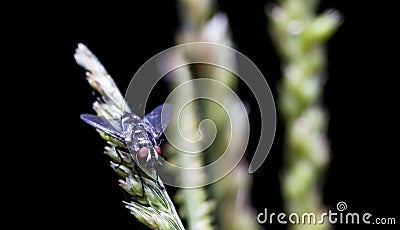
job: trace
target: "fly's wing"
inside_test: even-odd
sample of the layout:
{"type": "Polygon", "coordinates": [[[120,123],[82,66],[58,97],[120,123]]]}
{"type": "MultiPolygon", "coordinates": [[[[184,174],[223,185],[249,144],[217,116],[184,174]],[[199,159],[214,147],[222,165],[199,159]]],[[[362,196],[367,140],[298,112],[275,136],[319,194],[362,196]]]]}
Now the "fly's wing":
{"type": "Polygon", "coordinates": [[[122,131],[118,130],[111,125],[110,121],[104,118],[91,114],[82,114],[81,113],[80,118],[87,123],[97,129],[114,138],[118,140],[122,143],[125,143],[125,141],[122,134],[122,131]]]}
{"type": "Polygon", "coordinates": [[[151,133],[154,137],[154,138],[158,139],[162,134],[166,128],[171,118],[173,111],[173,109],[172,105],[165,103],[167,104],[160,105],[154,109],[148,114],[144,117],[143,121],[145,122],[146,126],[146,131],[151,133]]]}

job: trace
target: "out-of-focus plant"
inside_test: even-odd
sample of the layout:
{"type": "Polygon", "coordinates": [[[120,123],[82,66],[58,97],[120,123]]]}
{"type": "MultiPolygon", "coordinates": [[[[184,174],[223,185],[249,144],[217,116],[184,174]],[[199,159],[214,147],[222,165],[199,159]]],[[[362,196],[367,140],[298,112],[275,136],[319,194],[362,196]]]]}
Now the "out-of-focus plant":
{"type": "MultiPolygon", "coordinates": [[[[256,224],[256,215],[250,204],[250,191],[252,179],[247,170],[249,165],[243,159],[230,174],[206,188],[182,189],[178,192],[177,200],[182,208],[182,217],[187,219],[189,229],[213,229],[212,222],[219,229],[258,229],[260,225],[256,224]],[[215,216],[215,219],[210,216],[215,216]]],[[[229,24],[226,16],[219,12],[215,13],[215,2],[210,0],[203,1],[189,0],[181,0],[178,7],[181,25],[176,37],[177,45],[189,42],[212,42],[232,47],[232,43],[229,31],[229,24]]],[[[192,102],[185,108],[186,112],[182,122],[185,126],[185,133],[198,133],[198,121],[202,118],[207,118],[212,120],[218,130],[218,134],[212,146],[197,156],[186,157],[181,155],[174,159],[188,167],[198,167],[215,160],[224,152],[227,145],[232,145],[231,152],[225,153],[233,158],[242,152],[235,151],[235,146],[244,143],[229,143],[230,125],[226,121],[236,122],[245,124],[245,122],[234,120],[236,117],[227,117],[224,110],[214,103],[201,100],[192,102]]],[[[172,89],[181,84],[194,79],[198,76],[218,81],[235,91],[238,84],[238,78],[228,71],[214,66],[200,64],[189,67],[181,67],[173,72],[173,77],[169,78],[172,89]]],[[[174,58],[190,60],[198,55],[202,55],[202,59],[209,60],[218,60],[218,63],[230,63],[231,67],[235,62],[235,58],[225,53],[220,53],[214,50],[201,50],[191,49],[170,58],[166,64],[174,66],[174,58]]],[[[178,101],[193,97],[197,91],[207,92],[210,98],[218,98],[233,110],[240,110],[228,95],[210,85],[208,88],[195,88],[186,87],[186,91],[172,99],[179,104],[183,104],[178,101]]],[[[195,178],[186,178],[182,174],[182,180],[201,180],[210,175],[205,173],[195,178]]],[[[247,133],[241,130],[235,130],[236,133],[247,133]]],[[[218,175],[220,172],[206,172],[218,175]]],[[[244,126],[239,128],[247,129],[244,126]]]]}
{"type": "MultiPolygon", "coordinates": [[[[283,77],[279,90],[278,99],[278,106],[283,118],[286,127],[285,138],[285,145],[284,166],[281,178],[281,186],[286,209],[288,213],[294,212],[300,214],[307,212],[315,213],[318,217],[325,210],[322,201],[321,187],[329,160],[329,144],[326,136],[327,114],[321,103],[322,92],[325,80],[326,66],[327,61],[325,43],[337,29],[340,23],[340,14],[332,9],[316,16],[318,1],[300,0],[281,0],[279,5],[269,9],[267,13],[270,17],[270,30],[281,58],[283,77]]],[[[329,222],[321,225],[291,225],[291,229],[330,229],[329,222]]]]}

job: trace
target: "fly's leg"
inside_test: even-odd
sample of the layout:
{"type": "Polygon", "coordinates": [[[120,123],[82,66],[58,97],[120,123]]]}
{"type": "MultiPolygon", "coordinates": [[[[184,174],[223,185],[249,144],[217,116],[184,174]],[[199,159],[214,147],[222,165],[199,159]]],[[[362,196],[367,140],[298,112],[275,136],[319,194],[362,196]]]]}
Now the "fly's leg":
{"type": "Polygon", "coordinates": [[[160,146],[165,142],[165,139],[161,138],[158,142],[157,145],[160,146]]]}
{"type": "Polygon", "coordinates": [[[123,157],[122,159],[121,153],[128,153],[129,150],[128,149],[117,146],[115,146],[115,150],[119,158],[120,159],[116,168],[117,169],[121,166],[123,162],[123,157]]]}
{"type": "Polygon", "coordinates": [[[161,190],[164,190],[166,188],[161,184],[160,179],[160,178],[157,172],[156,173],[156,178],[157,184],[161,190]]]}
{"type": "Polygon", "coordinates": [[[155,175],[155,179],[158,186],[161,190],[164,190],[165,188],[162,182],[161,181],[161,180],[157,171],[157,167],[160,165],[155,165],[154,169],[153,167],[152,170],[153,175],[155,175]]]}
{"type": "MultiPolygon", "coordinates": [[[[144,183],[143,177],[141,171],[136,162],[134,164],[134,168],[136,172],[137,172],[139,176],[142,189],[142,198],[144,198],[145,200],[146,196],[144,186],[145,181],[144,183]]],[[[130,152],[129,151],[128,149],[117,146],[115,148],[116,152],[118,155],[120,159],[120,162],[119,162],[117,167],[115,168],[119,168],[122,165],[123,161],[121,154],[122,153],[126,154],[130,152]]]]}
{"type": "Polygon", "coordinates": [[[135,162],[134,167],[139,176],[141,184],[142,190],[142,198],[145,199],[146,199],[145,189],[144,187],[144,183],[145,183],[142,176],[141,171],[138,165],[135,162]]]}

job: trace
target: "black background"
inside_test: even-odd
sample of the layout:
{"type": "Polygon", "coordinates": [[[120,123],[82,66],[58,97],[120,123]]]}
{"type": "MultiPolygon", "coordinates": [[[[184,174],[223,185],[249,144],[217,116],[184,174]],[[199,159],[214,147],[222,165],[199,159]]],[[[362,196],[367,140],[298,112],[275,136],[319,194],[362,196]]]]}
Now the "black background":
{"type": "MultiPolygon", "coordinates": [[[[38,11],[26,5],[12,7],[11,15],[2,20],[5,37],[1,44],[2,65],[6,67],[2,75],[3,84],[5,123],[10,123],[11,127],[4,146],[12,146],[11,150],[4,150],[4,186],[13,196],[5,197],[10,203],[7,212],[20,223],[72,227],[125,227],[133,229],[139,225],[123,206],[124,195],[117,185],[117,177],[109,167],[107,156],[101,155],[104,143],[93,129],[79,120],[79,114],[92,112],[91,106],[93,99],[83,71],[74,61],[73,54],[78,43],[84,43],[98,56],[123,92],[135,72],[144,62],[157,53],[174,45],[174,35],[179,25],[175,2],[153,3],[148,4],[116,5],[99,4],[86,6],[78,4],[59,5],[47,9],[38,5],[38,11]]],[[[398,107],[398,50],[394,41],[394,33],[398,26],[390,6],[383,4],[348,1],[322,1],[321,9],[336,8],[344,15],[344,22],[328,44],[329,65],[328,70],[329,78],[326,84],[324,102],[330,114],[329,131],[332,153],[332,160],[328,171],[324,188],[324,203],[333,209],[338,201],[346,201],[349,211],[369,212],[378,217],[396,217],[399,222],[398,200],[399,190],[395,187],[398,182],[398,107]]],[[[236,48],[250,58],[260,69],[273,90],[278,83],[280,74],[280,64],[266,29],[267,21],[263,10],[268,1],[241,2],[220,1],[220,9],[228,13],[236,48]]],[[[251,198],[258,212],[267,208],[276,212],[283,211],[279,185],[279,176],[282,160],[282,126],[279,122],[274,144],[266,162],[254,175],[254,185],[251,198]]],[[[337,229],[353,228],[358,226],[337,225],[337,229]]],[[[284,229],[282,225],[264,227],[284,229]]],[[[155,98],[151,103],[158,104],[159,98],[155,98]]],[[[252,115],[253,121],[257,125],[256,115],[252,115]]],[[[391,226],[379,226],[384,230],[391,226]]],[[[254,148],[254,139],[249,148],[254,148]]]]}

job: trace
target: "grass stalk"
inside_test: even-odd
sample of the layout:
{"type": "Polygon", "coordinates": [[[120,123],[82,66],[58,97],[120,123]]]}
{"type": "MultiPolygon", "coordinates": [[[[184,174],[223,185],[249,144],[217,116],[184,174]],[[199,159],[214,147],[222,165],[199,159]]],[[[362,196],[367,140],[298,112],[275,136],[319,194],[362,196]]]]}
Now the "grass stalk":
{"type": "MultiPolygon", "coordinates": [[[[124,201],[125,206],[142,223],[153,229],[166,229],[184,230],[183,225],[165,188],[160,180],[157,182],[153,177],[149,176],[143,171],[139,167],[135,167],[134,158],[128,153],[117,153],[115,147],[118,146],[126,147],[119,141],[110,137],[99,131],[100,135],[108,142],[103,152],[111,158],[111,166],[120,177],[119,184],[130,196],[130,201],[124,201]]],[[[99,117],[103,117],[111,121],[111,124],[116,125],[113,121],[119,121],[123,112],[130,112],[129,107],[112,78],[107,72],[103,66],[92,52],[84,44],[79,44],[74,56],[77,63],[85,69],[88,82],[101,96],[94,102],[93,107],[99,117]]]]}

